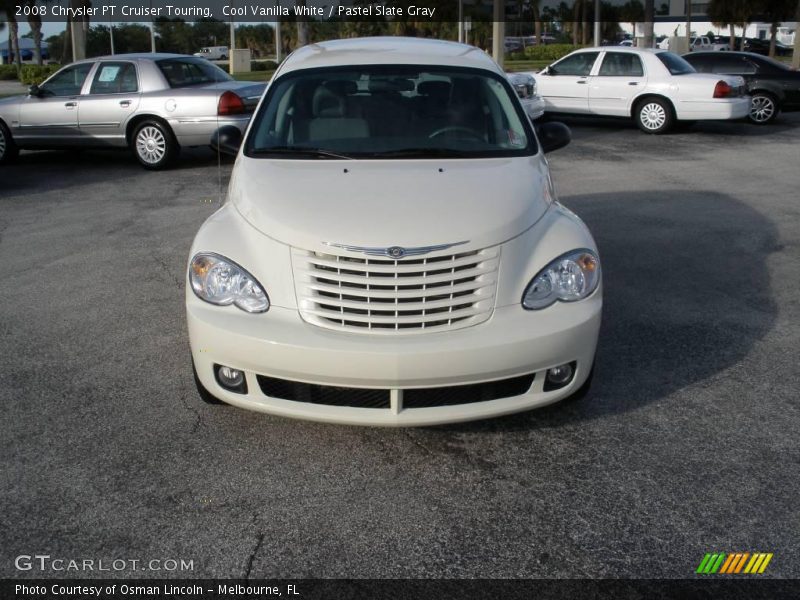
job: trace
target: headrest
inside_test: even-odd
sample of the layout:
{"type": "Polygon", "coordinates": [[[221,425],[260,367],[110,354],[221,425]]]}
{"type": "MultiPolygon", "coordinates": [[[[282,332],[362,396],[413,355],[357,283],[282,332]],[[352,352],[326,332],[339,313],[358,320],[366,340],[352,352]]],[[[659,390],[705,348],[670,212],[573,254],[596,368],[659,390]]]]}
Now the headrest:
{"type": "Polygon", "coordinates": [[[368,84],[368,90],[372,93],[393,92],[410,91],[414,89],[414,83],[411,79],[397,78],[392,79],[371,79],[368,84]]]}
{"type": "Polygon", "coordinates": [[[335,93],[327,86],[321,84],[315,91],[312,100],[312,111],[313,117],[334,118],[343,117],[345,112],[345,101],[343,96],[335,93]]]}
{"type": "Polygon", "coordinates": [[[335,94],[341,96],[352,95],[357,93],[358,89],[356,82],[351,80],[331,80],[324,82],[323,85],[335,94]]]}

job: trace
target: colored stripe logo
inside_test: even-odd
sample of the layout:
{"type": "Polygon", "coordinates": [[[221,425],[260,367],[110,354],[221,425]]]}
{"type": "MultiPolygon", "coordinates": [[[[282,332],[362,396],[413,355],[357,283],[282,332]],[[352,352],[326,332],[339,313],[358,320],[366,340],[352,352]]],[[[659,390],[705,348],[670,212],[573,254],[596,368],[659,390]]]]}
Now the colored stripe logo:
{"type": "Polygon", "coordinates": [[[756,553],[740,552],[738,553],[706,553],[703,558],[696,571],[697,574],[763,574],[772,558],[774,553],[756,553]]]}

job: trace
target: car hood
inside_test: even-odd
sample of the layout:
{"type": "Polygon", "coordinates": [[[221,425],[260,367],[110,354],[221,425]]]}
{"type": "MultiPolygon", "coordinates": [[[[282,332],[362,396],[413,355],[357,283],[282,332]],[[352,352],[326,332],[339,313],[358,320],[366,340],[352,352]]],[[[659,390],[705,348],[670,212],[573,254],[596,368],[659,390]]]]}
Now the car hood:
{"type": "Polygon", "coordinates": [[[16,104],[26,97],[26,94],[22,94],[20,95],[12,96],[4,98],[0,98],[0,106],[6,106],[16,104]]]}
{"type": "Polygon", "coordinates": [[[488,247],[513,238],[530,227],[544,214],[554,197],[546,162],[539,155],[532,157],[460,160],[356,160],[352,161],[259,159],[240,156],[232,176],[229,199],[248,222],[262,233],[290,246],[319,251],[330,251],[329,244],[384,248],[389,246],[416,247],[466,242],[458,247],[463,250],[488,247]]]}

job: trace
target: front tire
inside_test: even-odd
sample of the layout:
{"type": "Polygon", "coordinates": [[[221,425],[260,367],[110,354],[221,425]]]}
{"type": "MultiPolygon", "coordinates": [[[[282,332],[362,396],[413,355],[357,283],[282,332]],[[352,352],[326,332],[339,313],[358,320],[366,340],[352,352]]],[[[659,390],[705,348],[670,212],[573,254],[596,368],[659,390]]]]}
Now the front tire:
{"type": "Polygon", "coordinates": [[[0,165],[7,164],[14,161],[17,158],[19,150],[11,136],[10,132],[4,123],[0,122],[0,165]]]}
{"type": "Polygon", "coordinates": [[[751,106],[749,116],[750,122],[760,125],[771,123],[778,117],[779,110],[776,98],[771,94],[764,92],[755,92],[751,98],[751,106]]]}
{"type": "Polygon", "coordinates": [[[132,137],[132,148],[137,159],[144,168],[152,170],[158,170],[166,168],[174,159],[178,150],[178,146],[169,127],[157,121],[144,121],[137,126],[132,137]]]}
{"type": "Polygon", "coordinates": [[[672,127],[674,119],[671,105],[667,101],[657,98],[648,98],[637,104],[634,114],[634,119],[638,127],[646,133],[653,134],[661,134],[669,131],[672,127]]]}

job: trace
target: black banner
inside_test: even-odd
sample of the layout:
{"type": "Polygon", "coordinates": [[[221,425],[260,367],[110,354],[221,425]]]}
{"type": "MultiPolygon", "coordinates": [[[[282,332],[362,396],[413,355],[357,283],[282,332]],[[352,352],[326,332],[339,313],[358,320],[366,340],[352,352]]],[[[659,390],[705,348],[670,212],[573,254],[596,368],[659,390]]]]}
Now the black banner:
{"type": "MultiPolygon", "coordinates": [[[[387,22],[416,20],[436,22],[458,22],[458,2],[454,0],[379,0],[373,3],[362,0],[88,0],[71,1],[67,0],[25,2],[17,0],[15,10],[16,20],[23,21],[30,16],[38,17],[45,22],[64,22],[68,19],[105,23],[149,21],[159,19],[179,19],[189,22],[206,19],[240,22],[273,22],[277,20],[333,22],[374,20],[387,22]]],[[[473,21],[489,22],[493,18],[491,2],[465,2],[462,6],[463,16],[473,21]]],[[[530,20],[531,16],[524,10],[518,10],[512,5],[504,18],[509,21],[530,20]]]]}
{"type": "Polygon", "coordinates": [[[271,600],[275,598],[290,600],[410,600],[422,599],[451,600],[493,599],[502,600],[563,598],[573,600],[591,599],[640,600],[674,599],[679,600],[760,600],[779,600],[800,597],[800,580],[706,577],[686,580],[623,580],[619,579],[591,580],[338,580],[285,579],[265,580],[143,580],[0,580],[0,597],[4,600],[41,600],[45,599],[82,600],[93,598],[104,600],[143,600],[167,598],[178,598],[192,600],[271,600]]]}

